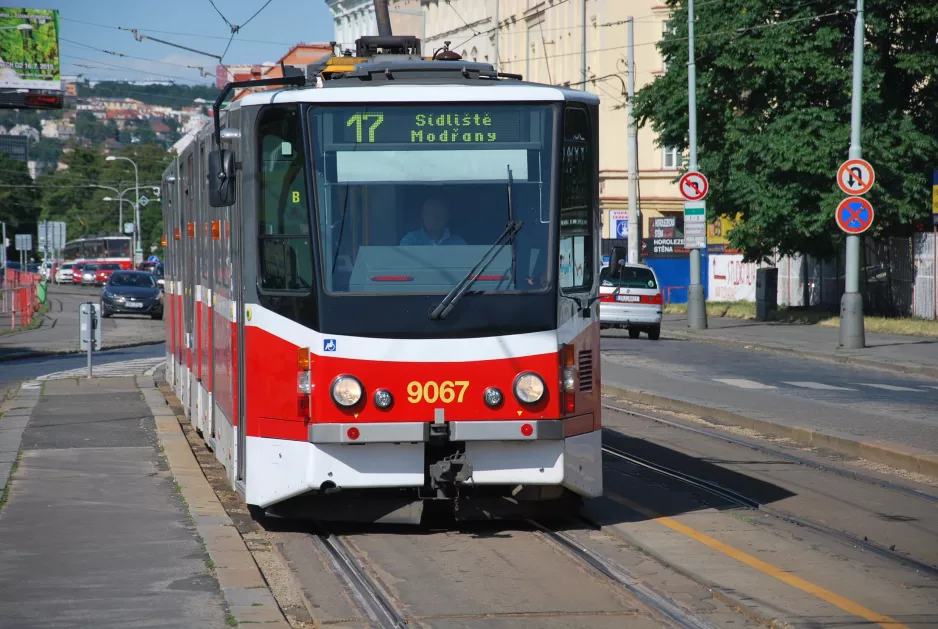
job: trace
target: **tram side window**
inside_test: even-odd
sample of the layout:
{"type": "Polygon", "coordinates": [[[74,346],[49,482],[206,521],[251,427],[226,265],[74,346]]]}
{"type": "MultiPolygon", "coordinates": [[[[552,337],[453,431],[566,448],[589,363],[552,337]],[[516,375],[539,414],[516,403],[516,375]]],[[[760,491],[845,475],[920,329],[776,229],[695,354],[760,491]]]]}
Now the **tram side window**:
{"type": "Polygon", "coordinates": [[[306,191],[306,171],[298,108],[285,106],[268,108],[262,113],[259,128],[260,201],[258,211],[258,228],[260,271],[260,287],[266,290],[307,292],[311,286],[313,272],[311,255],[309,210],[306,191]]]}
{"type": "Polygon", "coordinates": [[[589,287],[592,283],[593,263],[592,246],[593,217],[592,206],[592,187],[593,155],[592,137],[587,112],[578,108],[567,108],[564,117],[564,140],[562,158],[562,170],[560,212],[559,284],[562,289],[575,290],[589,287]]]}

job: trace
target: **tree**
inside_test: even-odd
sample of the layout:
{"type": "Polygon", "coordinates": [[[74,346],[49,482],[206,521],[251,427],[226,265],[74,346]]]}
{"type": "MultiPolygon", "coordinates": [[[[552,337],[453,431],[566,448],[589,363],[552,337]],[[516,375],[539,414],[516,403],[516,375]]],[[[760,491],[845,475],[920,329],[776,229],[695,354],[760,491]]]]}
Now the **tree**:
{"type": "Polygon", "coordinates": [[[6,222],[8,226],[16,229],[16,233],[25,233],[28,228],[32,234],[32,228],[38,220],[40,207],[38,201],[37,189],[32,187],[33,182],[29,174],[27,166],[23,161],[12,158],[4,152],[0,152],[0,221],[6,222]]]}
{"type": "MultiPolygon", "coordinates": [[[[743,219],[729,235],[731,242],[745,251],[748,259],[800,252],[825,258],[836,251],[844,235],[834,225],[833,211],[843,194],[834,183],[837,166],[846,160],[849,145],[852,54],[855,15],[839,0],[712,0],[700,5],[695,26],[699,167],[712,181],[707,205],[711,219],[720,214],[743,219]]],[[[866,0],[862,152],[877,170],[877,183],[868,195],[877,213],[872,233],[879,236],[902,233],[928,213],[927,178],[938,156],[938,5],[933,0],[866,0]]],[[[663,145],[687,148],[687,4],[669,0],[672,27],[659,44],[669,70],[639,92],[636,98],[636,115],[640,124],[650,123],[663,145]]]]}

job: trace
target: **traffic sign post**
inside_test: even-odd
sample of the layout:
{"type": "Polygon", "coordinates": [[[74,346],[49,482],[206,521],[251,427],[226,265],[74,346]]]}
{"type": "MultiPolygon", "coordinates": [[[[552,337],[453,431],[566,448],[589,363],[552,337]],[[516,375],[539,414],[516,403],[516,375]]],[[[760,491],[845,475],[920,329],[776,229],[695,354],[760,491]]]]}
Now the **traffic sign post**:
{"type": "Polygon", "coordinates": [[[87,360],[88,378],[92,377],[92,357],[93,351],[100,351],[102,344],[100,308],[100,304],[92,302],[84,302],[80,304],[79,317],[79,340],[80,350],[87,351],[87,360]]]}
{"type": "Polygon", "coordinates": [[[141,196],[139,199],[139,203],[140,207],[145,207],[149,204],[149,199],[145,196],[141,196]]]}
{"type": "MultiPolygon", "coordinates": [[[[836,178],[839,186],[850,194],[861,194],[868,191],[874,179],[872,167],[862,160],[861,133],[863,80],[864,26],[864,0],[856,0],[855,26],[854,33],[851,114],[851,131],[848,161],[838,171],[836,178]],[[869,172],[865,173],[863,168],[868,168],[869,172]]],[[[846,240],[845,273],[845,290],[841,300],[839,338],[840,346],[846,349],[860,349],[865,347],[865,339],[862,296],[859,292],[860,262],[860,241],[857,233],[848,233],[846,240]]],[[[869,215],[864,222],[862,209],[855,218],[853,214],[844,217],[848,227],[856,219],[859,223],[872,222],[872,206],[868,208],[869,215]]],[[[854,210],[856,202],[847,200],[847,206],[854,210]]],[[[838,206],[837,221],[841,222],[841,210],[838,206]]]]}
{"type": "Polygon", "coordinates": [[[869,229],[872,224],[874,217],[874,212],[871,204],[866,199],[859,197],[850,197],[845,199],[838,205],[835,216],[836,223],[843,231],[850,235],[858,235],[869,229]]]}
{"type": "Polygon", "coordinates": [[[691,249],[704,249],[707,245],[707,227],[705,202],[701,201],[688,201],[684,203],[684,243],[686,248],[691,249]]]}
{"type": "Polygon", "coordinates": [[[838,170],[837,178],[837,182],[842,191],[850,195],[862,195],[869,191],[875,181],[875,173],[872,167],[867,161],[860,159],[850,159],[843,163],[838,170]]]}
{"type": "Polygon", "coordinates": [[[709,184],[708,180],[702,173],[696,172],[689,172],[682,176],[679,182],[679,189],[682,196],[688,201],[701,201],[706,195],[709,189],[709,184]]]}

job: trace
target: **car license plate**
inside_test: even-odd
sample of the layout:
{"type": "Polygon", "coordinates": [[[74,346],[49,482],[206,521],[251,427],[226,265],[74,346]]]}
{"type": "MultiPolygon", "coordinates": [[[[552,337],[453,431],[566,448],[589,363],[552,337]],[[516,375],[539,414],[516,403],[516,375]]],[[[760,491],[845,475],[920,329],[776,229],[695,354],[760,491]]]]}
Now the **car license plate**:
{"type": "Polygon", "coordinates": [[[127,302],[125,305],[129,308],[142,308],[144,304],[140,303],[127,302]]]}
{"type": "Polygon", "coordinates": [[[636,295],[617,295],[616,300],[622,302],[640,302],[640,297],[636,295]]]}

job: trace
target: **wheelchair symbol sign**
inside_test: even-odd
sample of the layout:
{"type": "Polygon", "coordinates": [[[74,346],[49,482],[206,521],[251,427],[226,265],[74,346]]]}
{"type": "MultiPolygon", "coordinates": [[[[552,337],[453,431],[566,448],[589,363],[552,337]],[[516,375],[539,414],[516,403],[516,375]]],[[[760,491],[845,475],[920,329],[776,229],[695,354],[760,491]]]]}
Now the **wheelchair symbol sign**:
{"type": "Polygon", "coordinates": [[[323,348],[325,352],[335,352],[337,346],[336,339],[328,338],[324,340],[324,348],[323,348]]]}

